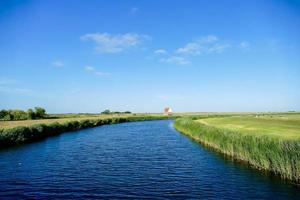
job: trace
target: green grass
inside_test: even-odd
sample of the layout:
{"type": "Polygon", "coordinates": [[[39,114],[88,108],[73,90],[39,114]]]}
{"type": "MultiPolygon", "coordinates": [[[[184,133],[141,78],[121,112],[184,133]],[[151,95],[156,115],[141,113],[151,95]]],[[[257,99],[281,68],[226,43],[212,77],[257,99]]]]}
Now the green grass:
{"type": "MultiPolygon", "coordinates": [[[[2,123],[8,123],[6,127],[0,129],[0,148],[4,148],[15,145],[32,142],[38,140],[65,132],[83,129],[86,128],[99,126],[107,124],[112,124],[125,122],[138,121],[153,120],[162,119],[166,119],[170,118],[169,116],[157,115],[143,115],[126,115],[120,116],[110,115],[89,117],[67,118],[55,119],[35,120],[11,121],[6,121],[2,123]]],[[[176,117],[175,115],[171,117],[176,117]]]]}
{"type": "Polygon", "coordinates": [[[275,115],[262,115],[242,116],[238,116],[219,118],[212,118],[196,120],[199,122],[208,125],[224,129],[228,129],[230,130],[237,131],[240,133],[249,134],[264,135],[268,135],[273,137],[288,138],[300,138],[300,114],[279,114],[275,115]]]}
{"type": "MultiPolygon", "coordinates": [[[[133,114],[104,114],[106,115],[100,114],[51,114],[50,113],[49,118],[44,119],[26,120],[21,120],[1,121],[0,119],[0,129],[4,129],[17,127],[22,126],[31,126],[37,124],[50,124],[55,122],[59,123],[63,123],[71,121],[85,120],[94,119],[103,119],[123,117],[127,118],[128,117],[161,117],[165,118],[164,117],[166,116],[160,113],[135,113],[133,114]]],[[[202,118],[214,116],[230,116],[235,114],[233,113],[177,113],[171,116],[172,118],[176,117],[187,116],[194,117],[195,119],[200,117],[202,118]]],[[[239,115],[242,113],[238,113],[239,115]]],[[[235,115],[237,114],[236,112],[235,115]]]]}
{"type": "MultiPolygon", "coordinates": [[[[300,113],[260,113],[256,114],[250,113],[179,113],[171,117],[176,119],[174,125],[176,129],[196,140],[234,158],[245,161],[259,169],[268,170],[283,177],[300,183],[300,113]]],[[[108,115],[86,114],[64,114],[62,115],[53,115],[51,119],[11,121],[0,121],[0,148],[4,148],[9,146],[31,142],[62,133],[86,128],[116,123],[161,119],[166,119],[170,117],[159,114],[120,114],[108,115]]]]}
{"type": "MultiPolygon", "coordinates": [[[[49,115],[48,119],[29,120],[9,121],[0,121],[0,148],[3,148],[14,145],[31,142],[40,139],[65,132],[91,127],[107,124],[134,121],[139,121],[159,119],[163,119],[174,118],[182,116],[189,116],[198,119],[199,117],[204,118],[210,116],[215,116],[215,113],[181,113],[175,114],[171,116],[166,116],[160,113],[154,113],[142,114],[135,113],[137,114],[107,114],[103,115],[99,114],[61,114],[49,115]]],[[[219,115],[229,115],[226,113],[218,114],[219,115]]]]}
{"type": "Polygon", "coordinates": [[[273,173],[280,175],[282,178],[291,180],[300,183],[300,137],[299,114],[268,114],[270,115],[235,116],[212,118],[198,119],[194,120],[190,118],[180,118],[175,121],[174,125],[177,130],[187,135],[203,144],[211,147],[234,158],[244,161],[261,170],[267,170],[273,173]]]}
{"type": "Polygon", "coordinates": [[[9,121],[0,121],[0,129],[4,129],[17,127],[22,126],[27,126],[27,127],[38,124],[49,124],[57,122],[58,123],[64,123],[72,121],[90,120],[99,119],[120,118],[124,118],[137,117],[141,118],[146,117],[165,117],[164,115],[160,114],[109,114],[105,115],[97,114],[56,114],[54,115],[50,115],[49,114],[50,118],[44,119],[27,120],[9,121]]]}

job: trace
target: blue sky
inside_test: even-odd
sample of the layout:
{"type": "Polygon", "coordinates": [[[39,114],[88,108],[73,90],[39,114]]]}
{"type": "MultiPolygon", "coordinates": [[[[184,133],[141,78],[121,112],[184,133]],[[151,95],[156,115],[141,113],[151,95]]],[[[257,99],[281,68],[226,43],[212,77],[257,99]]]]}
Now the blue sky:
{"type": "Polygon", "coordinates": [[[36,106],[45,107],[49,113],[80,112],[99,112],[107,108],[112,110],[142,112],[161,112],[164,106],[171,106],[176,112],[217,111],[279,111],[300,110],[300,3],[296,1],[263,1],[259,0],[239,1],[210,1],[187,0],[141,1],[100,1],[96,0],[80,1],[65,0],[61,1],[23,1],[0,1],[0,109],[25,109],[36,106]]]}

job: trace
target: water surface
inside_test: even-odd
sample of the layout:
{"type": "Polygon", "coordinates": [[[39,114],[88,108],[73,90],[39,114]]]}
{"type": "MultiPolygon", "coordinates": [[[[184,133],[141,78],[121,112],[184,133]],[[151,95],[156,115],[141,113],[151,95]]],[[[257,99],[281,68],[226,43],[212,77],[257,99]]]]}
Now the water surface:
{"type": "Polygon", "coordinates": [[[8,149],[0,151],[0,199],[93,199],[107,198],[172,199],[246,199],[252,198],[259,199],[300,199],[300,188],[274,177],[265,175],[244,165],[233,162],[216,153],[205,148],[189,139],[172,128],[172,121],[166,120],[162,121],[155,121],[137,122],[109,125],[63,134],[34,143],[8,149]]]}

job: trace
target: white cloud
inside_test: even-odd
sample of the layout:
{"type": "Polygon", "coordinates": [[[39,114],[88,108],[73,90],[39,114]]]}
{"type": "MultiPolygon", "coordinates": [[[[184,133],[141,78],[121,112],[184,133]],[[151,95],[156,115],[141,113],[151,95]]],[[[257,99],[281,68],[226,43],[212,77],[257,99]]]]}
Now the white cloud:
{"type": "Polygon", "coordinates": [[[86,66],[84,67],[86,71],[95,71],[94,67],[90,66],[86,66]]]}
{"type": "Polygon", "coordinates": [[[239,45],[239,48],[244,49],[246,50],[250,48],[250,43],[246,41],[242,41],[239,45]]]}
{"type": "Polygon", "coordinates": [[[219,40],[217,36],[213,35],[209,35],[201,37],[198,41],[200,44],[209,43],[217,42],[219,40]]]}
{"type": "Polygon", "coordinates": [[[130,48],[135,47],[141,44],[150,38],[149,36],[135,33],[131,33],[119,34],[114,35],[106,33],[90,33],[92,34],[87,34],[81,37],[81,40],[86,41],[92,41],[96,43],[96,47],[95,48],[97,52],[102,53],[118,53],[130,48]]]}
{"type": "Polygon", "coordinates": [[[190,60],[189,62],[186,58],[177,56],[172,56],[168,58],[164,58],[160,59],[160,61],[165,63],[172,64],[181,65],[185,65],[190,64],[190,60]]]}
{"type": "Polygon", "coordinates": [[[230,47],[230,45],[228,44],[215,44],[206,51],[209,53],[221,53],[226,49],[230,47]]]}
{"type": "Polygon", "coordinates": [[[166,54],[168,52],[164,49],[158,49],[153,52],[156,54],[166,54]]]}
{"type": "Polygon", "coordinates": [[[224,51],[226,49],[230,47],[230,44],[220,41],[218,37],[213,35],[209,35],[200,38],[194,41],[188,43],[183,47],[177,49],[175,53],[187,55],[192,55],[194,56],[206,53],[220,53],[224,51]]]}
{"type": "Polygon", "coordinates": [[[199,44],[195,42],[192,42],[187,44],[183,47],[182,48],[178,48],[176,52],[180,54],[184,54],[197,55],[201,54],[201,50],[202,48],[199,44]]]}
{"type": "Polygon", "coordinates": [[[57,61],[53,61],[52,64],[54,66],[59,67],[63,67],[64,66],[64,62],[60,60],[55,60],[57,61]]]}
{"type": "Polygon", "coordinates": [[[111,74],[109,73],[98,71],[93,67],[91,66],[85,66],[84,68],[86,71],[98,76],[108,76],[111,74]]]}

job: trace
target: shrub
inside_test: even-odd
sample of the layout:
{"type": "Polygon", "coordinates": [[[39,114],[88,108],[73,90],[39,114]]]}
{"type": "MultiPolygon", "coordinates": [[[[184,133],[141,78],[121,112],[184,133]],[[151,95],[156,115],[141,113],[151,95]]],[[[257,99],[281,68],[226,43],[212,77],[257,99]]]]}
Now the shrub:
{"type": "Polygon", "coordinates": [[[8,146],[12,144],[18,144],[26,142],[26,141],[30,136],[31,131],[28,127],[20,126],[21,127],[17,127],[9,129],[5,129],[1,134],[1,146],[8,146]]]}
{"type": "Polygon", "coordinates": [[[28,109],[27,114],[28,117],[26,118],[30,119],[34,119],[35,117],[35,113],[32,109],[28,109]]]}
{"type": "Polygon", "coordinates": [[[34,113],[36,119],[37,118],[45,118],[46,116],[46,110],[44,108],[40,107],[35,107],[35,115],[34,113]]]}
{"type": "Polygon", "coordinates": [[[33,109],[28,109],[28,111],[27,112],[20,110],[17,109],[13,110],[1,110],[0,113],[0,119],[3,120],[19,120],[34,119],[38,119],[47,117],[45,109],[40,107],[35,107],[35,111],[31,110],[33,109]]]}
{"type": "Polygon", "coordinates": [[[102,110],[101,114],[110,114],[111,113],[109,109],[107,109],[103,111],[102,110]]]}

